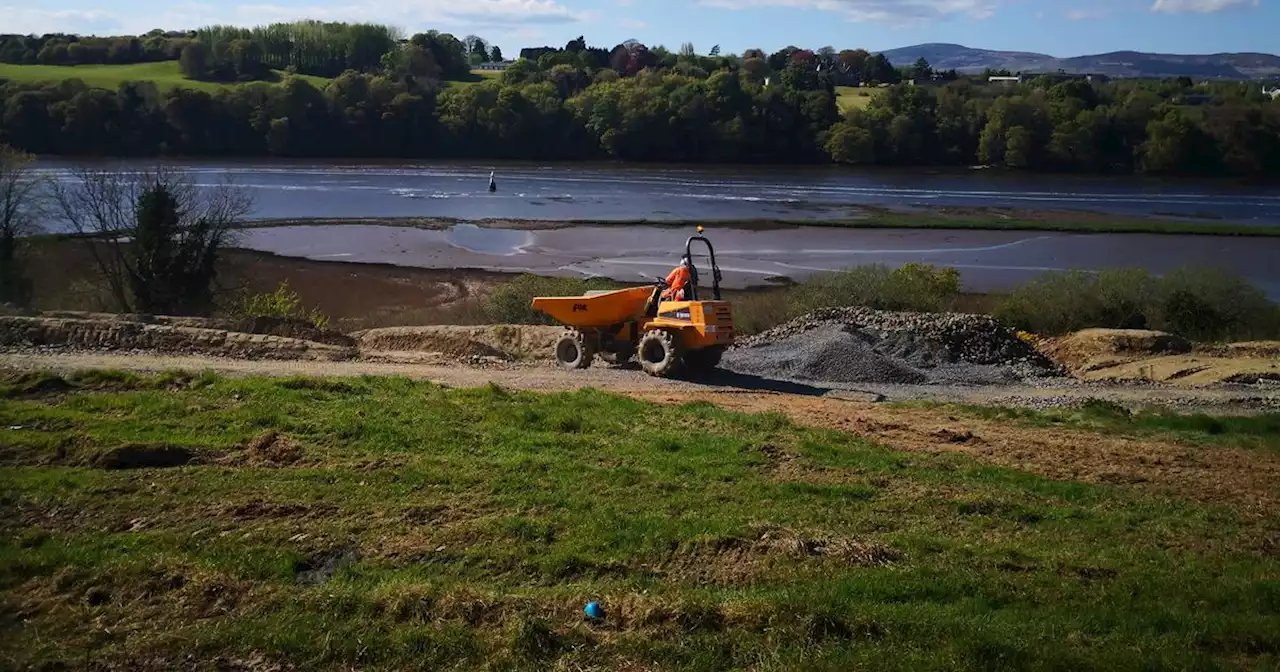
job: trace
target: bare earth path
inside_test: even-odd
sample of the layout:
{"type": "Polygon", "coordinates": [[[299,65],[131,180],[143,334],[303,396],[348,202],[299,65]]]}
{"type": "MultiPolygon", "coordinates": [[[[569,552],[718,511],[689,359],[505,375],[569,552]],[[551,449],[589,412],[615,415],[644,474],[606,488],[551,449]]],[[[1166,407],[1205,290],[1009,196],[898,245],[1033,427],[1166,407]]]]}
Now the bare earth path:
{"type": "Polygon", "coordinates": [[[589,387],[663,403],[703,400],[727,408],[753,412],[780,411],[801,424],[851,432],[905,451],[960,452],[988,463],[1019,469],[1051,478],[1098,482],[1155,490],[1191,500],[1231,506],[1264,518],[1280,514],[1280,459],[1269,452],[1217,447],[1205,448],[1145,438],[1114,436],[1082,429],[1046,428],[978,419],[939,408],[910,408],[874,403],[879,400],[920,399],[977,403],[1034,402],[1035,398],[1104,397],[1120,401],[1170,402],[1205,408],[1228,408],[1259,400],[1245,393],[1223,390],[1171,390],[1155,388],[1101,388],[1077,386],[960,388],[932,386],[866,387],[860,390],[830,390],[726,374],[705,382],[655,379],[631,370],[600,368],[569,372],[541,364],[477,366],[356,361],[333,362],[217,359],[201,357],[60,352],[0,354],[0,369],[64,371],[99,368],[145,371],[210,370],[226,375],[307,376],[405,376],[457,387],[472,387],[493,383],[516,389],[550,391],[589,387]]]}

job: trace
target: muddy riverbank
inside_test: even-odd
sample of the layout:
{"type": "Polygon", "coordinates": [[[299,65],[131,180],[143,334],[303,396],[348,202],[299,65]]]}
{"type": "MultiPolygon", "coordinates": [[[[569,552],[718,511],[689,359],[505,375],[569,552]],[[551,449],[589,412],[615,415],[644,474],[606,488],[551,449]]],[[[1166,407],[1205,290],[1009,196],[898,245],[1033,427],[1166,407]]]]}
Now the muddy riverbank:
{"type": "MultiPolygon", "coordinates": [[[[745,288],[807,278],[816,273],[870,264],[898,265],[919,262],[960,269],[967,292],[1002,292],[1046,271],[1141,267],[1158,274],[1183,266],[1225,267],[1248,278],[1273,297],[1280,298],[1280,272],[1273,260],[1280,257],[1280,238],[1209,237],[1192,235],[1075,233],[1044,231],[1019,231],[837,228],[814,226],[794,226],[785,228],[744,229],[713,227],[709,231],[728,288],[745,288]]],[[[238,244],[249,249],[314,260],[384,264],[429,269],[468,269],[609,278],[627,282],[646,282],[665,274],[678,259],[694,227],[592,226],[502,228],[463,223],[425,228],[374,224],[268,226],[244,231],[238,244]]]]}

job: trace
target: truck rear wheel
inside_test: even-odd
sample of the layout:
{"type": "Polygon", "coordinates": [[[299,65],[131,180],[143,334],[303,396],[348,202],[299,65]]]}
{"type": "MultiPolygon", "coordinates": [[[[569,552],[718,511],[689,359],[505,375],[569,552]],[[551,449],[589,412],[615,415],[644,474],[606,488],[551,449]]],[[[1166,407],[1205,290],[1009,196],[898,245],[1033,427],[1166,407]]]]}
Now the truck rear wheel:
{"type": "Polygon", "coordinates": [[[589,367],[594,356],[592,345],[581,332],[575,330],[566,332],[557,340],[554,351],[557,362],[565,369],[585,369],[589,367]]]}
{"type": "Polygon", "coordinates": [[[639,342],[638,351],[641,368],[648,374],[659,377],[670,377],[678,372],[682,363],[682,352],[677,336],[671,331],[656,329],[645,333],[639,342]]]}

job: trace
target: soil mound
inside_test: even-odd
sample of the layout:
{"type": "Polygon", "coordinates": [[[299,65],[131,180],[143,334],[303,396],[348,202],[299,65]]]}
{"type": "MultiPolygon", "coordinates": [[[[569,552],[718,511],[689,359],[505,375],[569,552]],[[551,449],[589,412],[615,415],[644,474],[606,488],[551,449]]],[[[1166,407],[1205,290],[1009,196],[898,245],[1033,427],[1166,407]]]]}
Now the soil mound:
{"type": "Polygon", "coordinates": [[[282,467],[297,465],[304,457],[304,449],[293,439],[274,430],[268,430],[244,443],[241,450],[233,452],[220,459],[219,463],[228,466],[270,467],[282,467]]]}
{"type": "Polygon", "coordinates": [[[1145,330],[1103,329],[1098,328],[1079,331],[1060,338],[1046,340],[1039,349],[1056,363],[1073,372],[1080,373],[1153,356],[1189,353],[1193,348],[1193,344],[1185,338],[1165,332],[1145,330]]]}
{"type": "Polygon", "coordinates": [[[79,317],[9,317],[0,317],[0,348],[65,348],[79,350],[117,351],[144,350],[171,354],[219,356],[246,359],[285,359],[337,361],[351,358],[355,355],[354,349],[297,338],[164,323],[136,321],[123,316],[107,319],[79,317]]]}
{"type": "Polygon", "coordinates": [[[380,352],[424,352],[439,353],[453,357],[494,357],[507,360],[546,357],[551,353],[553,346],[563,329],[556,327],[513,325],[479,326],[447,326],[395,327],[374,329],[353,333],[360,350],[365,353],[380,352]]]}
{"type": "Polygon", "coordinates": [[[350,336],[340,332],[319,328],[309,321],[296,318],[268,317],[245,318],[245,319],[215,322],[214,328],[221,328],[231,331],[246,333],[271,335],[303,340],[342,347],[354,347],[357,341],[350,336]]]}

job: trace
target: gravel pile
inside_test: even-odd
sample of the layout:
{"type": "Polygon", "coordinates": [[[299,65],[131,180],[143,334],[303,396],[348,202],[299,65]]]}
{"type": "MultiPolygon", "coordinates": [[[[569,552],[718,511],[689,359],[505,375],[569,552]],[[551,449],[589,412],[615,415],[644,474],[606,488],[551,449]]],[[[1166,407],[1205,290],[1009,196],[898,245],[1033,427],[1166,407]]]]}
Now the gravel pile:
{"type": "Polygon", "coordinates": [[[722,366],[735,372],[766,377],[836,383],[954,384],[969,385],[998,384],[1061,375],[1054,365],[1008,328],[989,316],[951,313],[939,314],[878,311],[864,308],[822,309],[760,334],[741,340],[726,354],[722,366]]]}

